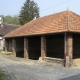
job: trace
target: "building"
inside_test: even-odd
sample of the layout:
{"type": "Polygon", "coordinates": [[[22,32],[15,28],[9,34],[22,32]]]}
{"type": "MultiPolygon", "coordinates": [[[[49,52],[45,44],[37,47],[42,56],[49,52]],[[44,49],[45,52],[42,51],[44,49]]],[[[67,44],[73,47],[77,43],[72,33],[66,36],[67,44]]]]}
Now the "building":
{"type": "Polygon", "coordinates": [[[11,47],[12,51],[14,56],[22,57],[31,59],[35,59],[38,60],[40,56],[41,58],[42,56],[42,60],[45,60],[50,58],[57,61],[62,60],[64,62],[64,66],[71,66],[73,62],[73,58],[74,59],[80,58],[80,44],[79,46],[80,42],[80,16],[77,14],[71,11],[64,11],[62,12],[56,13],[51,15],[36,19],[37,20],[33,20],[19,28],[15,30],[4,36],[5,40],[5,47],[6,51],[9,51],[9,49],[7,48],[11,47]]]}
{"type": "Polygon", "coordinates": [[[3,21],[1,17],[0,20],[0,50],[2,50],[4,46],[4,41],[3,36],[16,29],[20,27],[20,25],[7,24],[3,24],[3,21]]]}

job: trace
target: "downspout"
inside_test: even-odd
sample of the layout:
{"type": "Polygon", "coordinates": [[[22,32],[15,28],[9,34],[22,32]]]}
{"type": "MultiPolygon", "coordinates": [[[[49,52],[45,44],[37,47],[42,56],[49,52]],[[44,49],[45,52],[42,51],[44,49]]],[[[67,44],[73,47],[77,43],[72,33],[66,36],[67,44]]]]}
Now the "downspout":
{"type": "Polygon", "coordinates": [[[66,33],[65,31],[64,40],[64,68],[66,65],[66,36],[67,38],[66,33]]]}

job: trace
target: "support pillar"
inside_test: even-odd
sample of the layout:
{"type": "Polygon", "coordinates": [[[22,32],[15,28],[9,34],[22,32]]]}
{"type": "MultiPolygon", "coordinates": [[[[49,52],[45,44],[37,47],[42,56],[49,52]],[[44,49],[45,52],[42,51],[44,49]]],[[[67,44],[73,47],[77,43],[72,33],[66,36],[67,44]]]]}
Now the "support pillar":
{"type": "Polygon", "coordinates": [[[16,57],[16,40],[14,39],[12,39],[12,52],[15,57],[16,57]]]}
{"type": "Polygon", "coordinates": [[[28,60],[28,38],[24,37],[24,58],[27,58],[28,60]]]}
{"type": "Polygon", "coordinates": [[[73,61],[72,63],[73,53],[73,38],[71,34],[66,34],[65,32],[65,40],[64,38],[65,42],[65,51],[64,62],[64,66],[67,67],[73,66],[72,65],[73,61]]]}
{"type": "Polygon", "coordinates": [[[5,47],[5,51],[8,51],[8,43],[6,38],[4,43],[5,47]]]}
{"type": "Polygon", "coordinates": [[[45,56],[46,58],[46,37],[42,36],[41,37],[41,54],[42,60],[45,56]]]}

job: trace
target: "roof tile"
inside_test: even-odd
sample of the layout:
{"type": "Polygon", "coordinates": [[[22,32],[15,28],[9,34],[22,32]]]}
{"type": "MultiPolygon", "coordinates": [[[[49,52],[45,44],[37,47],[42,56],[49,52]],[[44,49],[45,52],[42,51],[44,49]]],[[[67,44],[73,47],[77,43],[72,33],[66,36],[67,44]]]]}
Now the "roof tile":
{"type": "Polygon", "coordinates": [[[71,11],[64,11],[62,12],[56,13],[51,15],[36,19],[37,20],[33,20],[28,23],[27,23],[19,28],[15,30],[4,36],[4,38],[14,37],[21,36],[26,36],[33,35],[44,34],[55,33],[59,32],[72,31],[80,32],[80,16],[71,11]],[[68,24],[69,22],[69,26],[68,24]]]}
{"type": "Polygon", "coordinates": [[[20,27],[20,25],[7,24],[3,24],[3,26],[0,26],[0,35],[3,36],[16,29],[20,27]]]}

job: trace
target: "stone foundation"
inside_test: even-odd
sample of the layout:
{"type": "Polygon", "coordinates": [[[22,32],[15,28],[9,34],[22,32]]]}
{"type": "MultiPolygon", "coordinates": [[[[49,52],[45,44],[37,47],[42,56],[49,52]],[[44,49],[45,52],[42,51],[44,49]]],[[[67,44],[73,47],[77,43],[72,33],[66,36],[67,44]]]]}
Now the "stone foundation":
{"type": "Polygon", "coordinates": [[[44,57],[44,59],[43,60],[47,62],[54,63],[62,64],[63,66],[64,60],[62,59],[56,58],[44,57]]]}

